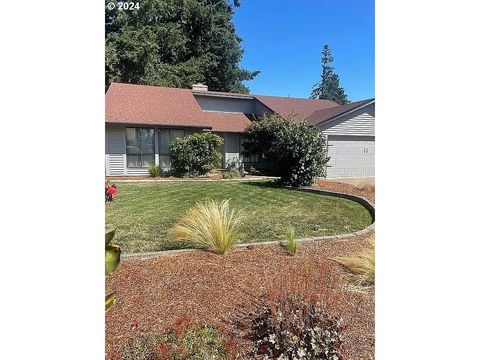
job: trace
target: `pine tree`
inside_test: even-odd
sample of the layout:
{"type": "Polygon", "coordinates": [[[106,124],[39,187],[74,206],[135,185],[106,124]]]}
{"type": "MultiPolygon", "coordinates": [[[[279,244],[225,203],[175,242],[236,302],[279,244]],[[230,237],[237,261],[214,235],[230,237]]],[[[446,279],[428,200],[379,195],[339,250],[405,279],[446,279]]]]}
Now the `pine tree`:
{"type": "Polygon", "coordinates": [[[334,59],[331,51],[328,45],[324,45],[322,52],[321,65],[322,63],[322,72],[321,81],[313,86],[310,98],[313,99],[321,99],[330,100],[342,105],[349,102],[344,90],[340,85],[340,77],[334,72],[334,68],[330,65],[334,59]]]}
{"type": "MultiPolygon", "coordinates": [[[[233,22],[234,9],[240,5],[240,1],[216,0],[141,0],[139,9],[131,11],[106,8],[105,21],[105,76],[106,88],[112,82],[119,82],[150,85],[189,88],[193,83],[202,82],[211,89],[216,91],[249,92],[243,81],[252,79],[260,72],[246,70],[240,67],[243,50],[233,22]]],[[[106,4],[112,0],[106,0],[106,4]]]]}

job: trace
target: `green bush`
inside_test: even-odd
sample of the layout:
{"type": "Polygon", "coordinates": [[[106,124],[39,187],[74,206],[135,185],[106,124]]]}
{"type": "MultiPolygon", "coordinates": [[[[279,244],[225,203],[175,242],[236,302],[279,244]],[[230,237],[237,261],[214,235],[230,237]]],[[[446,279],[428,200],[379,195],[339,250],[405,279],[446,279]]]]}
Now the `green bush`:
{"type": "Polygon", "coordinates": [[[153,164],[148,167],[148,170],[150,177],[160,177],[162,175],[162,171],[160,167],[157,165],[156,165],[153,164]]]}
{"type": "Polygon", "coordinates": [[[204,360],[206,359],[227,360],[235,358],[235,353],[232,342],[215,327],[208,325],[202,326],[192,326],[185,328],[179,328],[170,331],[164,335],[144,336],[131,339],[127,345],[122,349],[121,356],[122,360],[135,360],[160,359],[183,360],[204,360]]]}
{"type": "Polygon", "coordinates": [[[294,186],[300,186],[311,185],[316,177],[325,176],[325,166],[328,161],[326,138],[310,124],[303,120],[299,122],[273,115],[274,116],[266,116],[259,120],[251,123],[244,134],[244,155],[248,156],[257,153],[267,160],[271,161],[280,177],[280,182],[285,185],[294,186]]]}
{"type": "Polygon", "coordinates": [[[219,149],[223,143],[223,139],[219,136],[209,132],[205,132],[200,134],[195,134],[173,140],[170,146],[171,154],[171,162],[175,175],[184,177],[206,175],[216,167],[221,162],[222,156],[219,149]]]}

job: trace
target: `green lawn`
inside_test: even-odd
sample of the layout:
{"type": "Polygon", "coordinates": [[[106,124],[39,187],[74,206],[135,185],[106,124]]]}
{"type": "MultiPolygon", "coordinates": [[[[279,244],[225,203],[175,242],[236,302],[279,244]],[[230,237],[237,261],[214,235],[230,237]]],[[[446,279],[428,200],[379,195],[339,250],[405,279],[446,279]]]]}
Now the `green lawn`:
{"type": "Polygon", "coordinates": [[[135,183],[116,183],[119,194],[113,203],[106,207],[106,229],[117,228],[115,242],[121,244],[124,253],[144,252],[171,249],[186,248],[185,244],[178,243],[169,238],[168,232],[185,213],[192,206],[198,201],[209,199],[231,199],[230,206],[243,211],[245,218],[242,228],[244,236],[243,242],[258,242],[285,239],[289,225],[295,226],[298,237],[319,236],[346,233],[360,230],[368,226],[372,220],[370,214],[362,205],[349,200],[277,187],[265,182],[229,182],[217,181],[211,182],[189,181],[175,182],[135,183]]]}

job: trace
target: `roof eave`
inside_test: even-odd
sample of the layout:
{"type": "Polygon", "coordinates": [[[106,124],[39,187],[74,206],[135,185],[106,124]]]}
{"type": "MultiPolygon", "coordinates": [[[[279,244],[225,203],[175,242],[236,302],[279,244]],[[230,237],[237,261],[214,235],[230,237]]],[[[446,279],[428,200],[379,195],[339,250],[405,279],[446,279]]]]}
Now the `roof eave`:
{"type": "Polygon", "coordinates": [[[337,119],[342,116],[347,115],[353,112],[363,108],[375,102],[375,99],[372,99],[372,100],[364,104],[358,106],[354,108],[344,112],[336,115],[330,118],[314,123],[314,126],[323,125],[327,124],[337,119]]]}

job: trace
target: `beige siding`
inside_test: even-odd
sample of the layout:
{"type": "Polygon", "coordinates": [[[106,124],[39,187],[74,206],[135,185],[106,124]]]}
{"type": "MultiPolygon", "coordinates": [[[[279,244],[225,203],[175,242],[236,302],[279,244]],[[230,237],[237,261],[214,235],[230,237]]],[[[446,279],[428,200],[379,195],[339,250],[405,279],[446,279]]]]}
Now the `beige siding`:
{"type": "Polygon", "coordinates": [[[375,120],[374,118],[375,114],[374,103],[368,106],[329,122],[320,125],[318,129],[327,135],[344,135],[367,136],[375,136],[375,120]]]}

